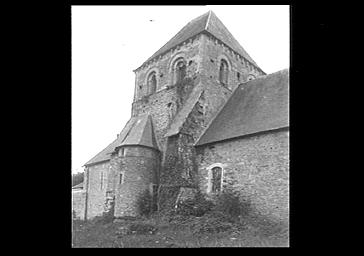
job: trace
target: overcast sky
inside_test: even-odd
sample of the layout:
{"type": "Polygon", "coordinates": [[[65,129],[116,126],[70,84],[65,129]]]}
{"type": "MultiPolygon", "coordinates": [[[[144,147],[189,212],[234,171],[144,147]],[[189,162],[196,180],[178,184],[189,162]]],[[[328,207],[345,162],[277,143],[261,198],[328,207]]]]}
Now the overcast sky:
{"type": "Polygon", "coordinates": [[[131,116],[131,106],[134,92],[135,78],[133,70],[137,68],[160,48],[191,20],[207,12],[211,9],[266,74],[289,68],[289,5],[265,6],[260,5],[252,6],[222,6],[218,6],[72,6],[72,173],[82,171],[82,165],[89,160],[114,140],[131,116]]]}

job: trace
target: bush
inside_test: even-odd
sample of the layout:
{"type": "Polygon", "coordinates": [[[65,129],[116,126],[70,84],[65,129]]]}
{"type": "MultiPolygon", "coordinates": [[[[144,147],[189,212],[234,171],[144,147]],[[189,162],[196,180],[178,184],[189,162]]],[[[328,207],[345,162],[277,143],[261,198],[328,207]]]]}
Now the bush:
{"type": "Polygon", "coordinates": [[[213,209],[214,212],[218,212],[222,213],[232,220],[236,220],[240,217],[247,217],[251,212],[251,203],[249,199],[239,197],[239,195],[229,190],[225,190],[220,194],[217,197],[215,201],[215,206],[213,209]]]}
{"type": "Polygon", "coordinates": [[[250,200],[246,199],[243,197],[239,197],[238,193],[234,193],[233,191],[229,190],[224,190],[221,194],[217,195],[214,201],[214,205],[208,209],[201,218],[199,218],[191,224],[194,233],[215,233],[229,231],[240,230],[246,227],[240,222],[242,218],[247,218],[251,211],[251,205],[250,200]]]}
{"type": "Polygon", "coordinates": [[[79,184],[84,181],[84,174],[83,172],[79,172],[75,174],[72,174],[72,187],[79,184]]]}
{"type": "Polygon", "coordinates": [[[213,201],[207,200],[203,194],[199,190],[193,199],[189,199],[179,203],[177,209],[174,214],[170,216],[169,221],[175,224],[188,226],[192,231],[192,232],[197,234],[208,233],[215,233],[236,230],[234,231],[245,229],[248,218],[252,211],[250,200],[244,198],[230,190],[224,190],[221,194],[217,195],[213,201]],[[240,221],[244,218],[244,222],[240,221]]]}
{"type": "Polygon", "coordinates": [[[213,207],[213,203],[205,198],[205,196],[199,191],[198,191],[193,199],[188,199],[178,204],[178,206],[176,212],[178,214],[186,216],[195,216],[199,217],[210,211],[213,207]]]}
{"type": "Polygon", "coordinates": [[[137,205],[138,213],[142,216],[149,217],[152,212],[153,206],[153,200],[152,196],[149,191],[150,190],[145,190],[138,199],[137,201],[137,205]]]}

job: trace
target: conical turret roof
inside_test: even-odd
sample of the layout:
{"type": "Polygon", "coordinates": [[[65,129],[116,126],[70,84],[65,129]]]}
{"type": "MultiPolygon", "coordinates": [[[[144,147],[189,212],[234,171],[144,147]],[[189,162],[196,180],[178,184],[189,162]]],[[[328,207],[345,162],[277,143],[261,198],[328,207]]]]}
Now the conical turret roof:
{"type": "Polygon", "coordinates": [[[159,150],[155,137],[151,118],[148,114],[144,114],[136,117],[132,117],[127,123],[123,129],[119,134],[117,138],[104,149],[86,163],[84,165],[86,166],[105,161],[108,161],[110,158],[112,153],[117,147],[129,145],[140,145],[152,148],[159,150]]]}
{"type": "Polygon", "coordinates": [[[134,145],[139,145],[146,146],[152,148],[158,149],[157,143],[154,134],[151,118],[148,114],[144,114],[146,115],[139,116],[135,121],[133,125],[123,141],[121,142],[119,146],[134,145]]]}

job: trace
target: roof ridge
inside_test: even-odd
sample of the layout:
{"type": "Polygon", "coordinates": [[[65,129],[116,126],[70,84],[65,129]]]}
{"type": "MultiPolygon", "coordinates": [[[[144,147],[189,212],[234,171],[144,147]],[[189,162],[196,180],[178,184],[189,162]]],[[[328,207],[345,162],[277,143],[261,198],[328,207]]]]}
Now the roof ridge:
{"type": "Polygon", "coordinates": [[[123,146],[138,145],[145,146],[157,149],[159,150],[158,146],[155,139],[155,135],[153,129],[151,115],[148,113],[140,115],[139,115],[136,120],[132,127],[130,129],[126,138],[125,139],[119,146],[123,146]]]}
{"type": "Polygon", "coordinates": [[[187,119],[191,112],[193,108],[200,98],[203,92],[204,91],[199,88],[194,91],[191,92],[186,102],[180,110],[176,114],[171,123],[169,127],[163,137],[167,137],[175,135],[179,133],[183,125],[187,119]]]}
{"type": "Polygon", "coordinates": [[[209,11],[197,17],[190,21],[184,26],[169,40],[152,55],[137,68],[133,70],[135,72],[149,63],[162,55],[166,54],[177,46],[203,33],[208,33],[223,43],[229,48],[237,54],[238,54],[254,66],[260,70],[265,73],[235,38],[228,29],[212,10],[209,11]]]}
{"type": "MultiPolygon", "coordinates": [[[[180,35],[180,32],[186,28],[186,27],[190,25],[194,22],[199,21],[197,20],[201,19],[209,13],[210,12],[207,12],[191,20],[180,29],[176,34],[161,47],[152,55],[137,68],[134,71],[138,70],[140,68],[145,64],[151,60],[161,55],[165,52],[170,50],[170,49],[174,47],[174,46],[171,47],[167,49],[167,50],[160,53],[156,55],[156,53],[158,53],[160,51],[167,45],[172,41],[177,38],[178,35],[180,35]]],[[[200,33],[198,33],[186,39],[187,40],[192,37],[198,34],[200,33]]]]}
{"type": "Polygon", "coordinates": [[[131,124],[131,126],[122,140],[119,145],[119,146],[122,145],[122,144],[126,139],[129,135],[132,130],[135,126],[137,120],[133,120],[135,121],[131,124]]]}
{"type": "Polygon", "coordinates": [[[223,105],[216,115],[212,119],[197,140],[194,146],[198,146],[206,144],[213,143],[227,139],[255,133],[262,131],[274,129],[278,127],[282,127],[289,126],[288,103],[289,79],[289,71],[284,69],[256,79],[240,84],[234,91],[230,97],[223,105]]]}
{"type": "Polygon", "coordinates": [[[212,11],[210,9],[209,11],[208,14],[209,12],[206,24],[204,30],[208,30],[207,29],[210,19],[212,11]]]}
{"type": "Polygon", "coordinates": [[[117,145],[118,140],[123,139],[119,136],[122,136],[122,134],[125,128],[127,128],[129,124],[135,120],[135,117],[131,117],[126,123],[124,126],[124,128],[118,133],[118,137],[115,139],[110,143],[102,150],[100,151],[96,154],[88,161],[82,166],[87,166],[93,164],[104,161],[109,160],[109,156],[114,150],[117,145]],[[113,146],[112,148],[110,147],[113,146]]]}
{"type": "Polygon", "coordinates": [[[217,38],[234,50],[234,51],[239,53],[239,51],[241,51],[244,58],[248,60],[250,62],[255,66],[259,68],[260,68],[258,65],[248,53],[242,46],[240,43],[233,35],[225,25],[217,16],[215,13],[211,12],[213,14],[214,18],[219,24],[222,29],[231,37],[232,42],[225,42],[227,41],[223,40],[213,33],[210,32],[212,31],[206,30],[215,36],[217,38]],[[235,44],[237,49],[233,49],[236,47],[232,46],[235,44]],[[230,45],[230,43],[234,44],[232,45],[230,45]]]}
{"type": "Polygon", "coordinates": [[[158,149],[159,151],[158,143],[156,139],[154,128],[154,124],[153,123],[152,118],[148,113],[148,118],[147,123],[150,122],[151,135],[152,144],[154,144],[158,149]]]}

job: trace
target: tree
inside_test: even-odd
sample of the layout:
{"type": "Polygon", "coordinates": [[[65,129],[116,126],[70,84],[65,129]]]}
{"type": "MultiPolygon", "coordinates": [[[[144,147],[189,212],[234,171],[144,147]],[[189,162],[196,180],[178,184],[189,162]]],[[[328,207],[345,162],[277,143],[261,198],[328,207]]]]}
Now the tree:
{"type": "Polygon", "coordinates": [[[72,174],[72,187],[82,182],[83,182],[84,178],[84,174],[83,172],[79,172],[75,174],[72,174]]]}

